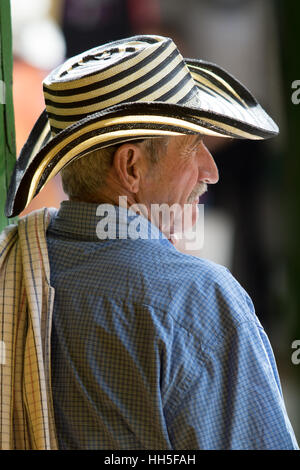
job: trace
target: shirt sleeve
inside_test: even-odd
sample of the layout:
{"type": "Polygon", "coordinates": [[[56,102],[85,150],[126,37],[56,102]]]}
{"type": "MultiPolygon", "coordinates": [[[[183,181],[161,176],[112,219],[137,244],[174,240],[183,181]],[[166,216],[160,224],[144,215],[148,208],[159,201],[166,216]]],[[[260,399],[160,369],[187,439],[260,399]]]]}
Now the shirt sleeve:
{"type": "Polygon", "coordinates": [[[272,349],[264,329],[254,321],[245,321],[228,333],[227,337],[219,338],[208,346],[202,346],[202,367],[182,399],[182,403],[174,411],[168,425],[168,432],[174,449],[243,449],[247,450],[284,449],[288,450],[298,449],[298,445],[285,408],[278,374],[272,349]]]}

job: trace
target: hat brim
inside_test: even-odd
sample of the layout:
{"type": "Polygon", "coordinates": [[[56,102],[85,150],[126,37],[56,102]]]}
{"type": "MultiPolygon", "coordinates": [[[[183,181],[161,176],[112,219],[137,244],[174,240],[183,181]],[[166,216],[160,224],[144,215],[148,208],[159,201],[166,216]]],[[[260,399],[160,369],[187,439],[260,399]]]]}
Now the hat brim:
{"type": "Polygon", "coordinates": [[[197,134],[246,139],[266,139],[278,134],[278,128],[272,119],[268,116],[248,90],[233,77],[221,68],[213,64],[198,60],[184,59],[198,88],[199,93],[198,100],[187,104],[172,104],[165,102],[144,102],[122,103],[78,120],[52,137],[46,111],[41,114],[21,152],[15,166],[7,196],[5,213],[8,218],[18,215],[30,202],[50,179],[56,175],[62,168],[73,160],[98,149],[135,139],[140,139],[164,136],[173,136],[185,134],[197,134]]]}

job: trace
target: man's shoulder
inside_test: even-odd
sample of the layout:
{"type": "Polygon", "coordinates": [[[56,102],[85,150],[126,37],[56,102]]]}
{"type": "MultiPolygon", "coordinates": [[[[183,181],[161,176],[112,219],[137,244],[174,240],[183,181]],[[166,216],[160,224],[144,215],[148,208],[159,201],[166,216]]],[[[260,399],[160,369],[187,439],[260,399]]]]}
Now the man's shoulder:
{"type": "Polygon", "coordinates": [[[167,242],[165,246],[159,245],[153,250],[149,250],[145,249],[140,251],[141,259],[137,261],[142,272],[161,283],[174,285],[181,290],[188,290],[190,295],[200,295],[207,298],[217,289],[228,293],[234,290],[247,295],[243,288],[233,276],[228,268],[224,266],[207,259],[185,254],[177,250],[167,242]],[[144,260],[143,264],[138,262],[144,260]]]}
{"type": "Polygon", "coordinates": [[[227,268],[208,260],[181,253],[174,249],[164,250],[162,246],[151,256],[151,270],[144,266],[142,270],[147,279],[157,305],[167,310],[177,323],[190,332],[202,335],[204,331],[212,337],[226,335],[237,328],[241,323],[253,322],[262,327],[256,315],[252,301],[248,294],[227,268]]]}

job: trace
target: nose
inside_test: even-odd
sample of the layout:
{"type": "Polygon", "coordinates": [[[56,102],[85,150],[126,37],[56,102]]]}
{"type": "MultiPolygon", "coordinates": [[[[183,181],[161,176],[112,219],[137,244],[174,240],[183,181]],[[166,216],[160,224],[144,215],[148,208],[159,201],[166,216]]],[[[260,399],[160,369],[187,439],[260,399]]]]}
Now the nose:
{"type": "Polygon", "coordinates": [[[212,155],[211,154],[205,145],[202,140],[199,150],[199,180],[208,184],[214,184],[218,182],[219,178],[219,174],[218,169],[212,155]]]}

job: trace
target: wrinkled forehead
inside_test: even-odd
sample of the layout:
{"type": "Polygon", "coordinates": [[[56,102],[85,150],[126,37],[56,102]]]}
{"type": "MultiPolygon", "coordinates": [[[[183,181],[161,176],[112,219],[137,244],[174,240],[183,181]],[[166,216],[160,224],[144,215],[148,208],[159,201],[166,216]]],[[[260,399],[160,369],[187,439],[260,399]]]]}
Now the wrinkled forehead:
{"type": "Polygon", "coordinates": [[[203,135],[201,134],[197,134],[193,135],[185,135],[173,137],[169,138],[169,142],[173,140],[173,142],[179,149],[191,148],[195,146],[200,143],[203,139],[203,135]]]}

